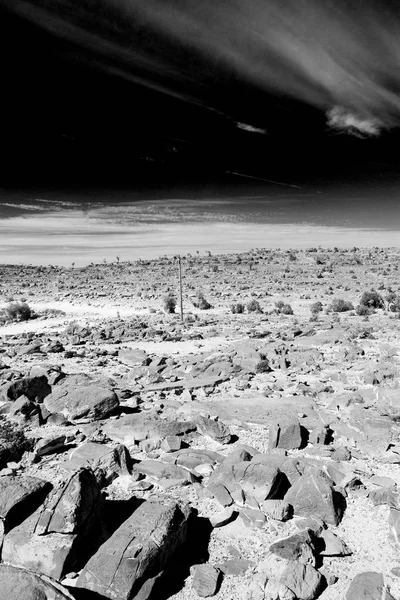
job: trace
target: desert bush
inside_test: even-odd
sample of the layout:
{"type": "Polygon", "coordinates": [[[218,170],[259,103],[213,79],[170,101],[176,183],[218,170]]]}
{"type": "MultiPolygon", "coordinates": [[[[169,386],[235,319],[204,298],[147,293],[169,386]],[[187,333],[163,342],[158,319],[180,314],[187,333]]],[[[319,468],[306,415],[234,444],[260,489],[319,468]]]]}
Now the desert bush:
{"type": "Polygon", "coordinates": [[[207,310],[212,308],[212,305],[208,302],[204,296],[203,292],[199,290],[196,295],[196,299],[194,303],[194,304],[198,309],[203,310],[207,310]]]}
{"type": "Polygon", "coordinates": [[[384,302],[382,296],[375,290],[368,291],[370,292],[365,291],[362,296],[360,300],[360,305],[365,306],[371,308],[381,308],[384,306],[384,302]]]}
{"type": "Polygon", "coordinates": [[[367,306],[363,304],[359,304],[356,308],[355,311],[358,316],[368,316],[374,313],[373,309],[372,309],[367,306]]]}
{"type": "Polygon", "coordinates": [[[282,314],[288,315],[292,315],[294,314],[291,305],[282,301],[279,301],[275,302],[275,308],[277,313],[282,314]]]}
{"type": "Polygon", "coordinates": [[[3,416],[0,416],[0,468],[4,468],[9,461],[19,461],[23,453],[28,450],[31,450],[33,446],[33,441],[26,438],[22,429],[7,422],[3,416]]]}
{"type": "Polygon", "coordinates": [[[312,315],[317,315],[323,310],[323,306],[321,302],[319,301],[317,301],[310,306],[310,311],[312,315]]]}
{"type": "Polygon", "coordinates": [[[245,308],[244,304],[240,303],[235,303],[231,305],[231,312],[234,314],[240,314],[244,313],[245,309],[245,308]]]}
{"type": "Polygon", "coordinates": [[[386,299],[388,305],[388,309],[392,312],[400,313],[400,296],[398,296],[394,293],[390,293],[386,299]]]}
{"type": "Polygon", "coordinates": [[[335,298],[332,302],[329,307],[328,306],[327,312],[339,313],[354,310],[354,308],[353,304],[349,301],[342,299],[335,298]]]}
{"type": "Polygon", "coordinates": [[[254,299],[251,299],[247,304],[247,311],[250,312],[261,313],[263,312],[260,305],[258,301],[254,299]]]}
{"type": "Polygon", "coordinates": [[[14,321],[24,321],[29,320],[32,316],[32,310],[26,302],[10,302],[3,310],[4,316],[5,314],[6,319],[14,321]]]}
{"type": "Polygon", "coordinates": [[[167,294],[163,299],[163,308],[166,313],[171,314],[175,313],[175,310],[177,302],[175,297],[171,294],[167,294]]]}

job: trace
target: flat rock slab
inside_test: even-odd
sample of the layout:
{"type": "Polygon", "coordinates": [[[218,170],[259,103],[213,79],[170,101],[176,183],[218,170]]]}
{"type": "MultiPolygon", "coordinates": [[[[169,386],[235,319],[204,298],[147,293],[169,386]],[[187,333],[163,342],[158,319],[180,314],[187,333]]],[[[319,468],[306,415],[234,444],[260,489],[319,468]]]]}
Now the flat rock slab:
{"type": "Polygon", "coordinates": [[[193,510],[187,505],[180,506],[171,499],[163,498],[162,500],[152,499],[143,503],[114,533],[88,562],[80,574],[76,587],[92,591],[101,597],[113,600],[131,600],[138,598],[145,600],[151,595],[152,581],[174,558],[176,550],[186,541],[188,520],[193,510]]]}
{"type": "Polygon", "coordinates": [[[129,446],[146,439],[151,438],[163,438],[173,435],[182,435],[196,429],[196,425],[190,421],[167,420],[158,418],[141,413],[137,414],[131,414],[115,420],[110,420],[103,426],[102,430],[109,438],[113,440],[129,446]]]}
{"type": "Polygon", "coordinates": [[[15,567],[10,565],[0,564],[0,598],[7,600],[74,600],[67,589],[54,580],[44,575],[40,575],[27,570],[15,567]]]}
{"type": "Polygon", "coordinates": [[[213,387],[229,379],[229,376],[223,377],[224,376],[214,377],[194,378],[182,380],[174,382],[164,382],[146,386],[144,387],[143,392],[166,391],[176,389],[196,389],[204,387],[213,387]]]}
{"type": "Polygon", "coordinates": [[[154,460],[148,459],[150,460],[144,460],[134,466],[134,470],[138,472],[146,475],[157,482],[164,480],[172,480],[175,482],[180,482],[183,484],[188,483],[192,483],[196,481],[196,477],[188,470],[171,463],[154,460]]]}
{"type": "Polygon", "coordinates": [[[190,418],[198,414],[204,413],[216,415],[225,422],[230,423],[233,419],[249,423],[255,423],[268,425],[272,422],[278,422],[290,415],[297,417],[300,412],[307,416],[301,421],[304,426],[312,428],[316,426],[321,426],[322,424],[317,412],[317,407],[315,403],[312,399],[299,396],[290,396],[282,398],[270,397],[246,392],[238,396],[234,396],[218,401],[210,401],[205,403],[195,402],[182,406],[177,412],[190,418]]]}

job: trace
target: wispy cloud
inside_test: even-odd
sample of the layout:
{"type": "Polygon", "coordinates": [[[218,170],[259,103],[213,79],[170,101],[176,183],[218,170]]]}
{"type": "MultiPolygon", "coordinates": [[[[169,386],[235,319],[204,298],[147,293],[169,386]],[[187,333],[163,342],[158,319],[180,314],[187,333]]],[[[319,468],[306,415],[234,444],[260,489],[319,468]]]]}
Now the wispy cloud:
{"type": "Polygon", "coordinates": [[[72,39],[114,59],[111,69],[123,76],[139,78],[138,71],[143,74],[143,83],[191,101],[207,103],[207,76],[224,69],[262,89],[275,91],[301,100],[318,107],[326,113],[328,125],[338,130],[359,135],[377,135],[381,129],[398,125],[400,112],[400,27],[399,16],[381,2],[370,0],[354,3],[338,0],[189,0],[183,2],[176,0],[100,0],[96,2],[65,0],[0,0],[54,32],[72,39]],[[151,30],[161,36],[151,45],[151,36],[143,38],[143,32],[151,30]]]}

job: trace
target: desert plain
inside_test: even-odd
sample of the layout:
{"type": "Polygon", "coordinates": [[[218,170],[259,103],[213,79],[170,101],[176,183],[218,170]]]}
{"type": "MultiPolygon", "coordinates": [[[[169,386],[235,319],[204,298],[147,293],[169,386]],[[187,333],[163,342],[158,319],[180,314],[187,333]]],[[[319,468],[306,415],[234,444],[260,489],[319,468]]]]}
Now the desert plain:
{"type": "Polygon", "coordinates": [[[84,266],[0,266],[0,600],[34,599],[193,600],[203,596],[224,600],[348,600],[400,598],[400,387],[400,315],[399,248],[348,248],[285,250],[260,248],[236,254],[195,253],[182,256],[183,316],[180,312],[178,262],[175,256],[129,262],[117,260],[84,266]]]}

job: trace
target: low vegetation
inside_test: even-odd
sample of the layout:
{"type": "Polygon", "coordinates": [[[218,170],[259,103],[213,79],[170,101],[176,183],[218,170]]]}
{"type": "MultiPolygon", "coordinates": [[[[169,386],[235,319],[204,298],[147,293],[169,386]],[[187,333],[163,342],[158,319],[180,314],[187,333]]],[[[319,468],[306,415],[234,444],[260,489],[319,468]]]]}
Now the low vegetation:
{"type": "Polygon", "coordinates": [[[11,302],[4,308],[0,311],[0,322],[4,323],[9,321],[14,322],[26,321],[36,316],[28,304],[24,301],[17,302],[11,302]]]}
{"type": "Polygon", "coordinates": [[[327,310],[328,313],[332,312],[333,313],[341,313],[350,311],[354,310],[354,308],[353,304],[349,301],[339,298],[335,298],[329,306],[327,310]]]}

